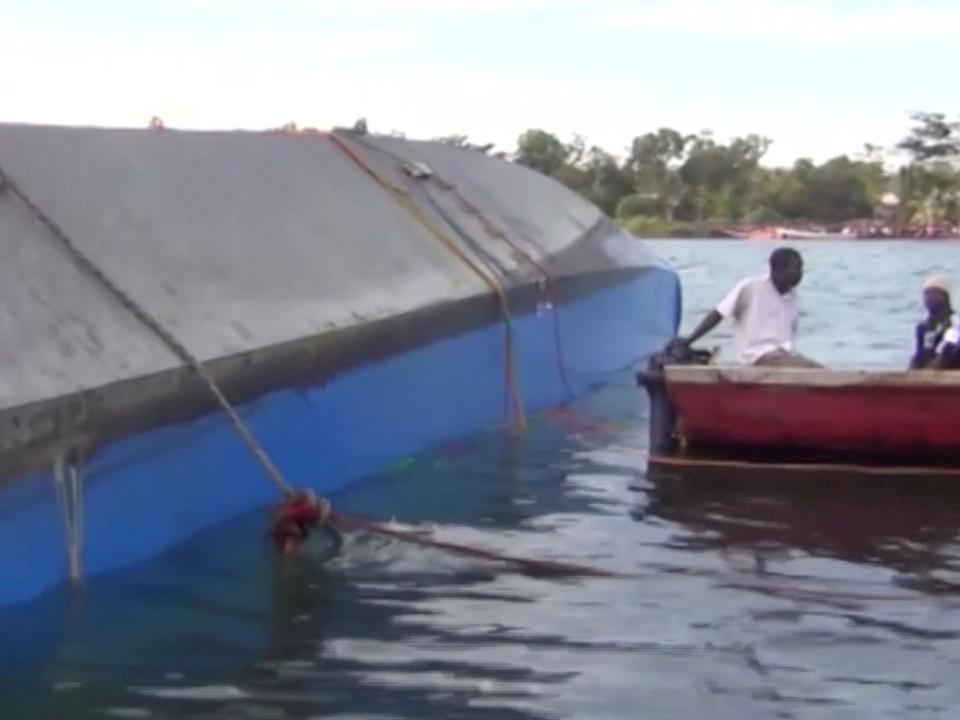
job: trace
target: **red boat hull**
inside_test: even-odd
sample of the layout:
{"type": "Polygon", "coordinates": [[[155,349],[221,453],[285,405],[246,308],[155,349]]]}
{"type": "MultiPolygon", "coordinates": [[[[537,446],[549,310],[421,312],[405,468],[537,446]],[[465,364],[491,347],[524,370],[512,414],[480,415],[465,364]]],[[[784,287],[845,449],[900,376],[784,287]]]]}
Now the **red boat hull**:
{"type": "Polygon", "coordinates": [[[681,436],[692,446],[761,448],[766,449],[848,451],[863,455],[948,455],[954,451],[960,464],[960,373],[859,373],[749,368],[670,368],[667,373],[667,393],[678,414],[681,436]]]}

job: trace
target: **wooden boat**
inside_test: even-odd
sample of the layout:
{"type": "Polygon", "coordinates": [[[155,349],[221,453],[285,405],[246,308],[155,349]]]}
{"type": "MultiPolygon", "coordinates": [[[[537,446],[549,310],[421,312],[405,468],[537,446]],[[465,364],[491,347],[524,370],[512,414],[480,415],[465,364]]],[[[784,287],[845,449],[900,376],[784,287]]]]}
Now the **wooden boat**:
{"type": "Polygon", "coordinates": [[[669,365],[662,372],[662,401],[669,407],[671,442],[652,443],[656,463],[676,467],[708,464],[734,471],[757,466],[771,466],[792,471],[811,469],[842,473],[853,470],[864,474],[924,474],[931,468],[947,470],[960,464],[960,374],[945,372],[892,372],[669,365]]]}
{"type": "Polygon", "coordinates": [[[895,453],[904,455],[941,454],[960,450],[960,374],[930,372],[885,372],[755,368],[678,366],[665,368],[667,393],[679,415],[680,431],[688,444],[701,446],[840,451],[870,455],[895,453]]]}

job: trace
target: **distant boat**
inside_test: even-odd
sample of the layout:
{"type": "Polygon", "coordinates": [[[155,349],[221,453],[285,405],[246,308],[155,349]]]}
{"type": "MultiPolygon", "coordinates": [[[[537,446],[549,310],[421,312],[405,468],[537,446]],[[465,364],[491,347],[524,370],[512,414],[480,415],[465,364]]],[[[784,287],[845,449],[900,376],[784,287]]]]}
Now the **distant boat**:
{"type": "Polygon", "coordinates": [[[726,237],[734,239],[770,241],[775,240],[818,240],[849,239],[850,236],[844,233],[834,233],[825,231],[796,229],[783,226],[761,226],[750,228],[743,228],[723,227],[715,229],[714,236],[726,237]]]}
{"type": "Polygon", "coordinates": [[[745,240],[772,240],[777,239],[776,228],[761,227],[755,228],[744,228],[723,227],[715,229],[714,234],[717,236],[745,240]]]}
{"type": "Polygon", "coordinates": [[[830,240],[849,239],[850,235],[840,232],[835,232],[804,230],[783,227],[777,229],[778,232],[777,239],[792,240],[830,240]]]}

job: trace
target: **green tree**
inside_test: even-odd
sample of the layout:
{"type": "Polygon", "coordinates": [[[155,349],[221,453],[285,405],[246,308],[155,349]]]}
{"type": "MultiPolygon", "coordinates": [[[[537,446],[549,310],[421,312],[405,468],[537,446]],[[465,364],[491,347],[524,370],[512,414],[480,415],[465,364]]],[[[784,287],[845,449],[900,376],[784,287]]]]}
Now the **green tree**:
{"type": "MultiPolygon", "coordinates": [[[[752,134],[722,142],[706,131],[691,136],[671,128],[662,128],[636,136],[622,160],[598,147],[588,147],[581,136],[567,142],[542,129],[530,129],[521,136],[512,159],[558,180],[626,223],[636,218],[635,226],[653,227],[654,218],[666,228],[676,221],[702,222],[709,221],[761,223],[810,221],[829,225],[856,218],[872,217],[883,196],[896,189],[901,200],[901,219],[927,222],[960,220],[960,175],[953,161],[960,160],[960,125],[937,113],[914,114],[915,127],[897,148],[909,154],[910,162],[893,180],[885,171],[883,147],[864,143],[864,150],[853,158],[843,155],[819,165],[808,159],[799,159],[789,168],[768,168],[760,164],[772,141],[752,134]]],[[[451,136],[447,142],[471,147],[464,136],[451,136]]]]}
{"type": "Polygon", "coordinates": [[[690,137],[670,128],[661,128],[656,131],[637,136],[630,145],[630,152],[625,161],[624,168],[632,177],[635,194],[639,194],[656,200],[657,214],[667,220],[672,220],[677,208],[683,201],[687,189],[678,172],[679,167],[683,160],[690,137]]]}
{"type": "Polygon", "coordinates": [[[943,221],[956,222],[960,221],[960,213],[957,208],[960,203],[960,176],[952,164],[944,161],[936,162],[914,163],[901,169],[900,177],[901,191],[901,221],[929,224],[943,221]]]}
{"type": "Polygon", "coordinates": [[[750,199],[761,176],[759,162],[769,147],[770,141],[757,135],[735,138],[727,145],[716,142],[711,133],[702,133],[689,143],[686,158],[679,170],[679,175],[688,189],[684,212],[688,219],[699,221],[707,219],[738,220],[748,209],[750,199]]]}
{"type": "Polygon", "coordinates": [[[845,156],[840,156],[825,163],[816,169],[810,189],[811,200],[814,210],[814,218],[826,222],[840,222],[854,218],[872,217],[874,200],[870,195],[870,189],[859,164],[845,156]]]}
{"type": "Polygon", "coordinates": [[[654,195],[643,193],[635,193],[624,197],[618,202],[615,215],[620,220],[625,221],[638,216],[657,217],[661,215],[661,207],[659,198],[654,195]]]}
{"type": "Polygon", "coordinates": [[[583,163],[583,169],[589,182],[587,193],[588,198],[609,215],[614,215],[622,198],[634,193],[634,185],[632,176],[626,168],[621,166],[617,159],[605,151],[597,147],[593,147],[589,150],[583,163]]]}
{"type": "Polygon", "coordinates": [[[955,222],[958,218],[958,196],[960,185],[956,161],[960,154],[960,123],[948,121],[943,113],[916,113],[911,116],[915,123],[909,134],[897,147],[908,154],[911,163],[901,169],[899,178],[901,203],[898,219],[905,222],[933,223],[945,220],[955,222]]]}
{"type": "Polygon", "coordinates": [[[531,168],[549,176],[553,176],[561,170],[570,161],[575,159],[576,148],[564,143],[552,134],[540,129],[531,129],[522,134],[518,140],[516,153],[514,159],[517,163],[531,168]]]}
{"type": "Polygon", "coordinates": [[[908,153],[915,163],[921,163],[932,160],[954,157],[960,155],[960,122],[954,122],[948,121],[943,113],[913,113],[911,117],[915,124],[907,137],[898,144],[898,148],[908,153]]]}
{"type": "Polygon", "coordinates": [[[632,175],[634,188],[637,193],[656,198],[660,217],[672,221],[677,206],[682,202],[686,189],[677,171],[690,138],[673,129],[660,127],[657,131],[638,136],[633,140],[624,168],[632,175]]]}
{"type": "Polygon", "coordinates": [[[763,204],[752,209],[743,216],[742,221],[750,225],[762,225],[778,223],[784,220],[783,216],[774,209],[763,204]]]}
{"type": "Polygon", "coordinates": [[[627,169],[638,175],[655,175],[662,174],[670,167],[671,163],[677,162],[683,157],[685,149],[690,138],[673,129],[667,128],[660,128],[659,130],[636,137],[631,144],[630,153],[627,159],[627,169]]]}

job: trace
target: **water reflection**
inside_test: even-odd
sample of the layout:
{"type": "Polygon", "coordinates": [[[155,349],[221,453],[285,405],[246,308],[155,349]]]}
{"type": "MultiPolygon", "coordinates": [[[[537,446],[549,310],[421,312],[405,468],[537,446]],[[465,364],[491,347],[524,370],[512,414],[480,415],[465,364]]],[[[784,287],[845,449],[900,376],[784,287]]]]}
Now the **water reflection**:
{"type": "MultiPolygon", "coordinates": [[[[273,626],[267,651],[244,685],[246,694],[264,708],[282,708],[284,717],[345,717],[390,718],[396,717],[531,718],[542,717],[511,706],[526,696],[525,688],[563,681],[552,674],[475,659],[470,649],[477,643],[488,643],[492,629],[452,632],[432,625],[430,612],[420,607],[428,602],[523,603],[525,598],[483,591],[491,574],[468,572],[459,574],[418,572],[401,574],[372,572],[362,579],[324,572],[312,579],[291,572],[276,587],[276,617],[284,619],[273,626]],[[479,695],[485,700],[481,707],[473,703],[479,695]]],[[[208,717],[232,717],[230,707],[221,707],[208,717]]]]}
{"type": "Polygon", "coordinates": [[[764,573],[770,558],[797,550],[812,558],[832,558],[861,567],[875,565],[897,572],[895,584],[932,594],[948,594],[960,591],[960,576],[956,575],[960,553],[957,519],[960,515],[960,489],[938,481],[868,480],[861,478],[772,482],[768,479],[754,479],[742,470],[736,478],[698,478],[695,473],[663,473],[651,487],[649,498],[639,516],[655,515],[682,525],[685,530],[675,541],[688,550],[698,552],[741,550],[755,554],[758,573],[764,573]]]}

